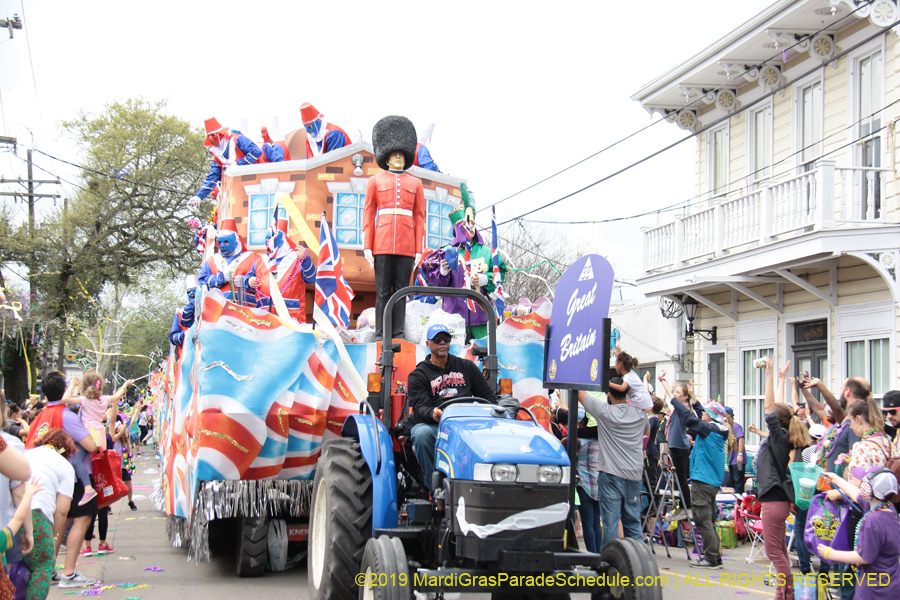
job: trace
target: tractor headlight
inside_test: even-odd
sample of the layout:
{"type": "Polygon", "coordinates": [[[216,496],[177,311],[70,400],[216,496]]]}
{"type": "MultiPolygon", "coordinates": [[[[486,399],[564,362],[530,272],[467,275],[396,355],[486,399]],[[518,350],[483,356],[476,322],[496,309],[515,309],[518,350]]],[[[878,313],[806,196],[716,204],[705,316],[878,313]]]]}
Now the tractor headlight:
{"type": "Polygon", "coordinates": [[[518,475],[518,470],[516,466],[511,464],[495,464],[491,470],[491,475],[494,482],[515,482],[518,475]]]}
{"type": "Polygon", "coordinates": [[[537,474],[538,482],[543,483],[556,484],[560,482],[562,478],[562,469],[558,466],[546,465],[538,467],[537,474]]]}

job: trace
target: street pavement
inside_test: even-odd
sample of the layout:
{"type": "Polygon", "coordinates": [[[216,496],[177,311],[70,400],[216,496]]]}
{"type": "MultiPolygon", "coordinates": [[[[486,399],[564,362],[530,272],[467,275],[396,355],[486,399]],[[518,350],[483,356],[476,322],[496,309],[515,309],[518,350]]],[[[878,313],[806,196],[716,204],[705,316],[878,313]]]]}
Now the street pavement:
{"type": "MultiPolygon", "coordinates": [[[[104,585],[131,583],[140,586],[129,589],[121,587],[104,590],[99,596],[105,600],[124,600],[131,597],[146,600],[217,600],[240,599],[267,600],[305,599],[309,597],[305,561],[299,567],[280,573],[269,573],[258,579],[241,579],[234,575],[234,543],[237,533],[227,525],[211,528],[210,545],[214,555],[210,563],[198,565],[187,561],[186,549],[172,547],[165,535],[165,515],[153,509],[148,498],[159,467],[153,451],[146,451],[143,458],[137,458],[134,476],[136,511],[131,511],[123,500],[116,504],[110,517],[109,542],[116,550],[107,556],[80,557],[78,568],[82,573],[102,580],[104,585]],[[162,571],[148,571],[145,567],[159,567],[162,571]]],[[[721,600],[734,596],[746,595],[748,600],[774,596],[774,589],[760,583],[769,563],[764,560],[748,564],[743,560],[749,553],[749,543],[734,549],[724,550],[724,569],[711,571],[699,570],[690,567],[683,548],[670,548],[671,558],[667,558],[664,546],[656,546],[656,556],[661,574],[669,580],[662,594],[666,600],[721,600]],[[739,574],[746,581],[738,581],[739,574]]],[[[48,598],[59,600],[71,598],[78,589],[60,589],[54,585],[48,598]]],[[[462,594],[461,600],[490,599],[489,594],[462,594]]],[[[580,600],[590,598],[586,593],[572,596],[580,600]]],[[[61,555],[56,563],[63,563],[61,555]]]]}

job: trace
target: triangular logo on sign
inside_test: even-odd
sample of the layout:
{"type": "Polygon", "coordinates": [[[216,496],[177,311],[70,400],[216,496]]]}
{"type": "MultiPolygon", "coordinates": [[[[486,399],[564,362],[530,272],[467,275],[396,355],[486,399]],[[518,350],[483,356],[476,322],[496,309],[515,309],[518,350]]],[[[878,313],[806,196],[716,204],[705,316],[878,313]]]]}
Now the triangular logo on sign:
{"type": "Polygon", "coordinates": [[[580,275],[578,281],[583,281],[595,278],[594,277],[590,258],[588,257],[580,275]]]}

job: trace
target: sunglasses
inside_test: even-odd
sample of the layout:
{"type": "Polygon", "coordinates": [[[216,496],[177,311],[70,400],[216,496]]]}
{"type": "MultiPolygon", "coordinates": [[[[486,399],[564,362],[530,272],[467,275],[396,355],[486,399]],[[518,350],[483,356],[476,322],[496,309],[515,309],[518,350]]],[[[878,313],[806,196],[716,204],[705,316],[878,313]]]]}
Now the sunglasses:
{"type": "Polygon", "coordinates": [[[886,415],[891,416],[895,416],[897,412],[897,409],[884,409],[883,411],[886,415]]]}
{"type": "Polygon", "coordinates": [[[431,341],[436,344],[448,344],[451,342],[451,338],[448,336],[438,336],[434,338],[431,341]]]}

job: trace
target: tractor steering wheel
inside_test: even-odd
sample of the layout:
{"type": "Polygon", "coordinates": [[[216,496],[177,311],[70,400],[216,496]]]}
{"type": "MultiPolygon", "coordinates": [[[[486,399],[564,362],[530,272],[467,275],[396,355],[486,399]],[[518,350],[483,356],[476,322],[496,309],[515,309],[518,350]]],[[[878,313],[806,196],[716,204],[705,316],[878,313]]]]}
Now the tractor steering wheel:
{"type": "Polygon", "coordinates": [[[437,408],[443,411],[447,407],[453,404],[464,402],[472,402],[491,405],[495,405],[495,403],[485,399],[473,396],[462,396],[464,397],[453,398],[446,400],[436,407],[437,408]]]}

